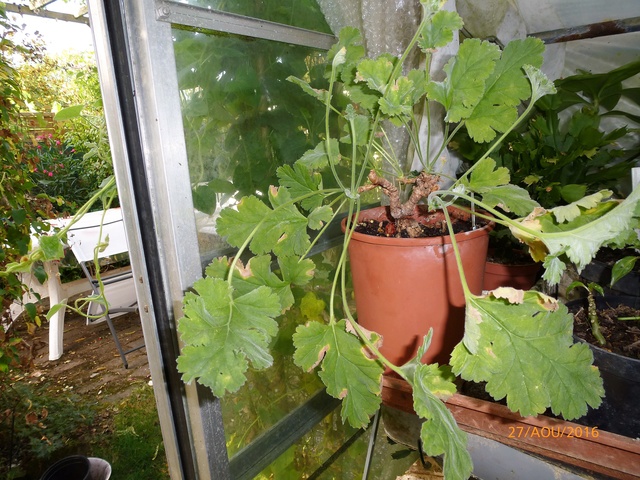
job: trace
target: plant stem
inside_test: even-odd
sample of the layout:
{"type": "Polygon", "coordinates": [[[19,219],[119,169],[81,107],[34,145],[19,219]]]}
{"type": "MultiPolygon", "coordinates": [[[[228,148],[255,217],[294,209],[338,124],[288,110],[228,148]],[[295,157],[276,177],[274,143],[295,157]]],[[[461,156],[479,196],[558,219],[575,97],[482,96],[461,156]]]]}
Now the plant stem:
{"type": "Polygon", "coordinates": [[[600,327],[597,311],[595,299],[593,292],[590,289],[587,297],[588,301],[588,316],[591,326],[591,330],[593,335],[598,342],[601,346],[606,345],[606,341],[604,337],[601,332],[600,327]]]}

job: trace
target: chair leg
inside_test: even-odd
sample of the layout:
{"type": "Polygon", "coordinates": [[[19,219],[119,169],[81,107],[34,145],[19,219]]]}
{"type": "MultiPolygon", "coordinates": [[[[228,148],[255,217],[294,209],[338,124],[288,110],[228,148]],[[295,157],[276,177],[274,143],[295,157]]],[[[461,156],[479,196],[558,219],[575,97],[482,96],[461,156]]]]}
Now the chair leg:
{"type": "Polygon", "coordinates": [[[118,351],[123,363],[125,369],[128,369],[128,362],[126,358],[127,354],[140,349],[144,347],[144,344],[134,348],[127,351],[124,351],[117,335],[115,328],[111,319],[110,315],[105,315],[105,318],[118,351]]]}

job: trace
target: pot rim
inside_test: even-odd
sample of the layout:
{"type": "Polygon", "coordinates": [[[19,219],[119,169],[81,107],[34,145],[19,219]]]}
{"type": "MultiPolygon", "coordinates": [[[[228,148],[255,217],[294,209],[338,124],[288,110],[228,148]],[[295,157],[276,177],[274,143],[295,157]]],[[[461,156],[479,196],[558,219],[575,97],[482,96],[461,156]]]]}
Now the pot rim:
{"type": "MultiPolygon", "coordinates": [[[[433,237],[409,238],[387,237],[374,236],[353,231],[352,240],[355,240],[366,243],[384,246],[413,247],[451,244],[451,238],[449,234],[433,237]]],[[[490,222],[485,225],[476,229],[455,234],[455,238],[458,243],[473,239],[486,234],[495,227],[495,222],[490,222]]],[[[358,213],[358,222],[371,216],[381,219],[388,219],[389,206],[380,206],[362,210],[358,213]],[[369,215],[374,212],[376,215],[369,215]]],[[[341,220],[341,227],[343,234],[346,229],[346,224],[347,216],[341,220]]],[[[437,209],[435,212],[428,212],[429,216],[442,211],[437,209]]]]}

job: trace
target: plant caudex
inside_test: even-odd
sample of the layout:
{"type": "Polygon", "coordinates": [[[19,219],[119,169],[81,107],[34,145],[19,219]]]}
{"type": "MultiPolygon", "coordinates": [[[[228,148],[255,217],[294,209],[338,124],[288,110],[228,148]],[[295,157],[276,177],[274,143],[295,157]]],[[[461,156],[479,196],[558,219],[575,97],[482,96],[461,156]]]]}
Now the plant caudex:
{"type": "MultiPolygon", "coordinates": [[[[458,53],[445,65],[446,78],[438,83],[428,75],[431,53],[449,43],[463,23],[457,13],[441,10],[444,1],[422,0],[423,19],[403,58],[383,55],[375,59],[365,58],[358,31],[349,27],[341,32],[339,42],[329,51],[328,89],[316,89],[298,77],[288,79],[326,106],[326,139],[294,164],[279,168],[279,185],[271,187],[266,202],[254,196],[243,197],[236,209],[224,209],[217,223],[218,232],[239,250],[236,257],[215,259],[185,297],[179,329],[184,346],[177,365],[186,382],[196,379],[219,397],[244,385],[247,368],[264,369],[273,363],[268,346],[279,330],[276,318],[295,303],[291,287],[308,284],[316,267],[307,254],[328,225],[341,211],[351,218],[361,209],[361,192],[379,187],[391,196],[392,214],[397,221],[425,197],[430,208],[440,208],[455,201],[468,210],[471,203],[493,216],[493,220],[510,228],[515,236],[529,245],[533,258],[544,262],[546,280],[557,284],[568,260],[583,268],[602,244],[626,233],[640,193],[636,190],[624,202],[610,201],[605,191],[566,206],[544,211],[522,188],[509,184],[509,174],[489,157],[492,149],[450,188],[438,191],[432,171],[450,137],[465,126],[473,139],[497,143],[528,114],[535,101],[555,88],[541,72],[543,44],[535,39],[516,40],[501,50],[493,44],[473,39],[461,43],[458,53]],[[412,140],[412,146],[423,167],[419,174],[405,175],[392,149],[384,142],[389,124],[405,127],[412,140]],[[439,150],[419,141],[419,108],[427,119],[433,101],[445,106],[445,141],[439,150]],[[425,68],[402,72],[406,57],[416,46],[426,57],[425,68]],[[413,192],[403,204],[398,193],[401,185],[413,186],[413,192]],[[325,188],[321,169],[327,170],[333,188],[325,188]],[[250,251],[254,255],[244,264],[239,258],[250,251]],[[519,116],[518,106],[528,99],[528,105],[519,116]],[[503,212],[512,212],[523,217],[513,220],[503,212]],[[277,258],[278,268],[272,271],[272,255],[277,258]],[[426,158],[427,152],[436,150],[434,158],[426,158]]],[[[294,362],[307,371],[317,368],[329,394],[342,399],[342,418],[355,427],[363,427],[380,406],[381,375],[387,367],[412,385],[415,411],[424,420],[421,437],[427,455],[442,455],[445,478],[467,478],[472,468],[465,437],[442,400],[455,393],[454,376],[486,383],[487,392],[524,416],[540,414],[548,408],[570,420],[586,414],[587,404],[597,408],[604,392],[588,346],[572,343],[572,318],[565,306],[539,292],[501,288],[480,297],[469,292],[463,270],[459,269],[466,299],[466,332],[452,354],[450,367],[418,362],[429,345],[430,331],[416,357],[404,366],[393,365],[377,350],[378,335],[363,330],[351,314],[345,299],[347,246],[354,228],[349,223],[333,285],[327,323],[313,321],[298,327],[294,335],[294,362]],[[336,301],[342,301],[346,318],[338,318],[336,301]]]]}

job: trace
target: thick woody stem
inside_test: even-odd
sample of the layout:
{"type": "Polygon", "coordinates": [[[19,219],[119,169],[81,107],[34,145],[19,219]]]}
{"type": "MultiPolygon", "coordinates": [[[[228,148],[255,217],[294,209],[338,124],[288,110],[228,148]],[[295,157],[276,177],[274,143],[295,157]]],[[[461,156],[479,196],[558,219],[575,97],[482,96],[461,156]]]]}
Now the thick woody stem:
{"type": "Polygon", "coordinates": [[[381,188],[384,194],[388,196],[390,203],[390,212],[392,217],[397,220],[406,217],[412,216],[419,201],[438,189],[439,176],[428,174],[422,171],[416,178],[403,178],[399,179],[400,184],[414,184],[410,197],[406,202],[402,203],[400,199],[400,193],[398,187],[388,180],[380,176],[372,169],[367,177],[372,184],[361,187],[360,192],[370,190],[376,186],[381,188]]]}

